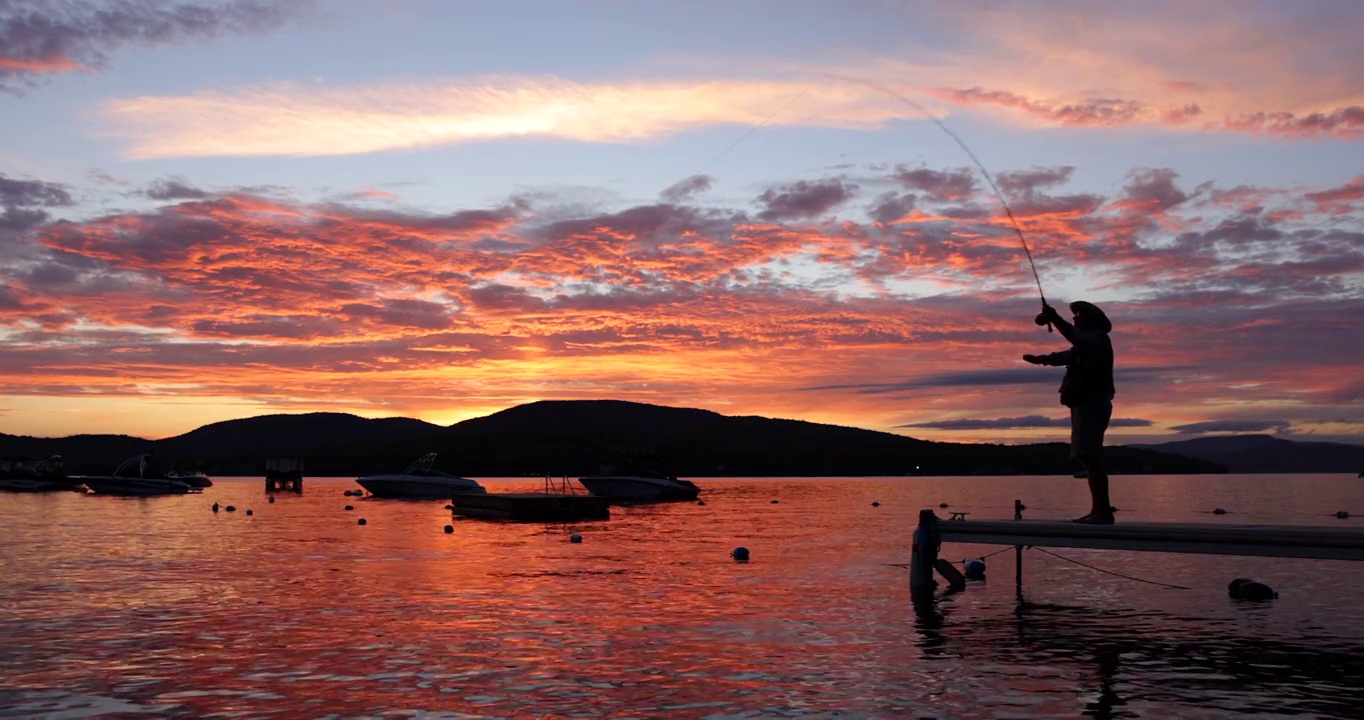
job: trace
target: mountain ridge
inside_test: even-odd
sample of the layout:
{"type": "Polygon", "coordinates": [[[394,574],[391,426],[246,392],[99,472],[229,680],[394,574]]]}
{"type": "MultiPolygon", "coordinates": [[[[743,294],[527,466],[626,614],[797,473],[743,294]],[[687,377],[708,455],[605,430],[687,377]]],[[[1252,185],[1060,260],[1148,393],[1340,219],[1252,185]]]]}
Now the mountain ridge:
{"type": "MultiPolygon", "coordinates": [[[[212,423],[180,435],[155,441],[117,435],[35,438],[0,434],[0,454],[63,455],[70,473],[105,473],[131,454],[152,451],[157,467],[199,468],[212,475],[260,476],[266,456],[286,454],[304,456],[307,476],[344,476],[401,469],[426,452],[438,452],[443,469],[469,476],[587,475],[633,451],[653,452],[670,459],[675,474],[693,476],[848,476],[1018,474],[1067,474],[1076,469],[1064,442],[1021,445],[938,443],[881,431],[758,416],[727,416],[707,410],[610,400],[532,402],[444,427],[408,418],[367,419],[345,413],[273,414],[212,423]]],[[[1114,473],[1181,473],[1222,471],[1220,464],[1145,448],[1112,447],[1108,459],[1114,473]]]]}

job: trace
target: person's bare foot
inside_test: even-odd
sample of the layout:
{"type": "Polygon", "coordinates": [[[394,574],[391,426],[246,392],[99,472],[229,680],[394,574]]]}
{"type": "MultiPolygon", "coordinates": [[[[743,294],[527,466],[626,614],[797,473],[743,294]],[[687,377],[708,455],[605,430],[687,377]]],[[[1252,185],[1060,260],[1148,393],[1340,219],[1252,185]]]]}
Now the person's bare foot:
{"type": "Polygon", "coordinates": [[[1107,513],[1102,513],[1092,512],[1082,517],[1074,519],[1073,523],[1100,525],[1112,525],[1115,521],[1115,517],[1111,512],[1107,513]]]}

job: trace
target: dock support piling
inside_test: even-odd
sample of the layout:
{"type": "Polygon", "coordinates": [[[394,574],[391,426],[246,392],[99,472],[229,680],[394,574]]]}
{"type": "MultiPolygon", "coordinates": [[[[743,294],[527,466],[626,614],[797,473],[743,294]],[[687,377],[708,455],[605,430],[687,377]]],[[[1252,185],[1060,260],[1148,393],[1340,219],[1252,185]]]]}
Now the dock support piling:
{"type": "Polygon", "coordinates": [[[937,529],[937,517],[931,509],[920,510],[918,527],[914,530],[910,571],[910,584],[911,596],[916,598],[931,597],[937,584],[933,576],[938,554],[939,543],[937,529]]]}
{"type": "MultiPolygon", "coordinates": [[[[1021,604],[1023,600],[1023,551],[1024,547],[1021,545],[1015,545],[1016,595],[1016,601],[1021,604]]],[[[1022,512],[1024,507],[1022,503],[1019,499],[1015,499],[1014,506],[1014,520],[1022,520],[1022,512]]]]}

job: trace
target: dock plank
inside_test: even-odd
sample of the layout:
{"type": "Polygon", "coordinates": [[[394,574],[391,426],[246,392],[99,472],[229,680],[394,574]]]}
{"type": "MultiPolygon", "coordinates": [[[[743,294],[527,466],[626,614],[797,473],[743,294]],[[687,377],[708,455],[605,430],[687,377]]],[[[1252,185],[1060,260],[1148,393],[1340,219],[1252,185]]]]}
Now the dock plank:
{"type": "Polygon", "coordinates": [[[942,542],[1084,548],[1273,557],[1348,560],[1364,560],[1364,528],[1350,527],[1179,523],[1120,523],[1107,526],[1078,524],[1066,521],[1029,520],[945,520],[935,524],[942,542]]]}

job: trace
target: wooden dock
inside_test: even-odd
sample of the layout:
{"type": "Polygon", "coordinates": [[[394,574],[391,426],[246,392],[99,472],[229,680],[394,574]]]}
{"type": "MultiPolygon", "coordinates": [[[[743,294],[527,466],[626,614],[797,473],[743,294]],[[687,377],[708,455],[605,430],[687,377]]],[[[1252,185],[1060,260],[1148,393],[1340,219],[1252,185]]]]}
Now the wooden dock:
{"type": "Polygon", "coordinates": [[[1105,526],[1080,524],[1064,521],[1026,520],[968,520],[938,522],[938,537],[943,542],[1025,546],[1083,548],[1251,556],[1345,560],[1364,560],[1364,528],[1178,523],[1124,523],[1105,526]]]}
{"type": "Polygon", "coordinates": [[[469,518],[524,522],[566,522],[590,520],[606,520],[610,518],[608,499],[596,496],[547,493],[490,493],[474,495],[462,495],[454,497],[451,502],[453,514],[469,518]]]}
{"type": "Polygon", "coordinates": [[[1015,546],[1016,583],[1021,600],[1023,547],[1058,547],[1270,557],[1364,561],[1364,528],[1352,527],[1176,523],[1121,523],[1110,525],[1089,525],[1066,521],[1021,519],[1023,505],[1015,500],[1015,520],[940,520],[932,510],[922,510],[914,533],[911,566],[911,592],[918,595],[932,592],[937,584],[933,576],[936,569],[955,590],[966,586],[960,572],[938,556],[940,544],[946,542],[1015,546]]]}

